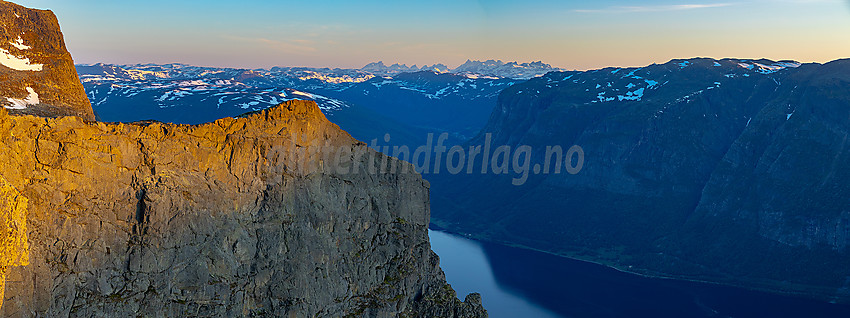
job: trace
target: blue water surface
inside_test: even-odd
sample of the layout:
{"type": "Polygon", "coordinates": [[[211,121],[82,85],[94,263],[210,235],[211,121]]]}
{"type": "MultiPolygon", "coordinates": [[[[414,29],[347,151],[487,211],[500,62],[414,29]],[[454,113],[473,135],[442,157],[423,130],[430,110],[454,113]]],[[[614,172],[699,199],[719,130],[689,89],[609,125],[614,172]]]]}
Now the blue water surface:
{"type": "Polygon", "coordinates": [[[609,317],[615,318],[751,317],[756,318],[805,317],[850,317],[850,306],[833,304],[804,298],[779,295],[725,286],[684,281],[650,278],[618,271],[604,266],[570,259],[539,252],[476,241],[439,231],[430,231],[432,248],[439,256],[448,281],[458,293],[461,299],[468,293],[475,292],[482,294],[484,305],[492,318],[511,317],[563,317],[588,318],[609,317]]]}

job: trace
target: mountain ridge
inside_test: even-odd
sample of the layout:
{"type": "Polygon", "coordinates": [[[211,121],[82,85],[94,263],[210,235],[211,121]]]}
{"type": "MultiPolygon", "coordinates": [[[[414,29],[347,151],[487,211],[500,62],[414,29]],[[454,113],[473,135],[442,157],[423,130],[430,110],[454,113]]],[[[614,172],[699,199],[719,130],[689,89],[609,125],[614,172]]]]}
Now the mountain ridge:
{"type": "Polygon", "coordinates": [[[90,66],[78,66],[78,71],[95,110],[106,121],[134,121],[151,119],[167,122],[194,124],[263,109],[285,100],[314,100],[332,121],[342,126],[360,140],[383,139],[385,134],[391,134],[393,145],[401,144],[411,146],[423,142],[428,133],[449,133],[453,140],[468,139],[480,130],[494,106],[499,92],[520,80],[473,77],[456,74],[425,71],[398,74],[392,77],[376,77],[370,74],[327,69],[321,69],[323,73],[301,68],[273,68],[267,71],[252,71],[253,77],[242,76],[248,70],[200,67],[185,65],[146,65],[127,69],[103,64],[90,66]]]}
{"type": "Polygon", "coordinates": [[[606,264],[623,270],[656,276],[699,280],[790,293],[831,301],[848,302],[845,265],[848,228],[846,190],[841,181],[847,176],[837,168],[846,165],[842,139],[848,131],[847,97],[842,93],[849,84],[847,59],[823,64],[785,61],[698,58],[682,59],[636,68],[609,68],[580,72],[555,72],[504,89],[485,129],[467,145],[478,145],[489,132],[494,144],[529,145],[535,150],[532,162],[543,162],[545,145],[582,146],[585,156],[584,168],[578,175],[530,175],[525,187],[511,187],[510,176],[483,175],[471,181],[445,176],[431,181],[435,225],[482,238],[606,264]],[[486,192],[473,190],[485,184],[492,185],[486,192]],[[514,201],[506,201],[509,192],[514,201]]]}
{"type": "Polygon", "coordinates": [[[159,64],[150,63],[121,65],[104,63],[82,64],[77,65],[78,73],[85,75],[100,75],[101,71],[105,75],[121,75],[116,77],[126,79],[144,79],[167,78],[171,77],[168,70],[191,68],[226,70],[238,70],[268,72],[280,72],[303,80],[313,78],[329,83],[339,84],[343,83],[362,82],[375,77],[393,77],[400,74],[422,72],[445,73],[457,74],[473,78],[482,77],[521,79],[528,79],[544,75],[549,72],[564,70],[539,61],[523,63],[515,62],[503,62],[499,60],[476,61],[468,60],[464,63],[453,69],[444,64],[424,65],[420,67],[415,65],[409,66],[397,63],[387,66],[382,61],[370,63],[359,69],[316,67],[275,66],[270,68],[251,69],[234,67],[213,67],[197,66],[181,63],[159,64]]]}

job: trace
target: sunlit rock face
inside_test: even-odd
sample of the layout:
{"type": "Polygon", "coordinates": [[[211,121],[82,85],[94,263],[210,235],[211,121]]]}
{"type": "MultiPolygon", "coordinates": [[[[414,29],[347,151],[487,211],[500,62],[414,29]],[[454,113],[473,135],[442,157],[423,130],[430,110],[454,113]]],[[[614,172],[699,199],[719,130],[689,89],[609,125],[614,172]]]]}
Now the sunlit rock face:
{"type": "Polygon", "coordinates": [[[159,312],[167,316],[285,314],[333,316],[368,313],[383,316],[429,312],[483,314],[479,304],[462,304],[448,287],[427,239],[429,208],[427,184],[404,163],[376,153],[326,120],[314,102],[295,101],[239,119],[228,118],[197,126],[152,123],[132,124],[87,123],[75,117],[56,119],[0,115],[0,170],[8,183],[28,199],[29,265],[10,268],[2,316],[26,316],[32,312],[45,316],[90,315],[97,312],[118,315],[159,312]],[[371,173],[370,165],[384,161],[398,173],[371,173]],[[334,149],[342,154],[325,161],[323,149],[334,149]]]}
{"type": "MultiPolygon", "coordinates": [[[[60,82],[37,82],[59,60],[41,49],[51,43],[49,34],[60,34],[52,14],[3,3],[2,16],[32,19],[22,25],[38,25],[44,16],[53,22],[36,31],[48,35],[47,45],[25,34],[8,45],[31,46],[27,54],[30,66],[43,63],[42,71],[4,69],[2,75],[30,72],[18,77],[38,95],[38,104],[25,87],[21,94],[10,97],[18,102],[0,108],[0,317],[155,317],[231,316],[344,317],[486,317],[479,295],[472,294],[462,303],[446,282],[437,257],[430,249],[427,227],[430,218],[429,184],[413,171],[413,166],[373,151],[328,121],[313,101],[292,101],[238,118],[226,118],[202,125],[161,124],[154,122],[108,124],[93,122],[89,104],[42,107],[46,101],[64,100],[63,88],[48,91],[43,86],[62,87],[60,82]]],[[[69,68],[46,80],[75,78],[70,58],[62,47],[60,57],[67,57],[69,68]]],[[[14,90],[14,82],[3,82],[3,90],[14,90]]],[[[23,59],[17,50],[6,60],[23,59]]]]}
{"type": "Polygon", "coordinates": [[[12,114],[29,114],[50,117],[75,115],[88,120],[94,120],[94,114],[76,73],[71,56],[66,49],[56,16],[51,11],[29,9],[12,3],[0,0],[0,22],[3,26],[0,30],[0,106],[8,109],[12,114]]]}
{"type": "Polygon", "coordinates": [[[27,211],[27,200],[13,187],[4,179],[0,175],[0,305],[2,305],[2,300],[5,283],[5,278],[8,271],[12,266],[21,266],[28,265],[28,261],[29,251],[27,239],[26,217],[27,211]]]}

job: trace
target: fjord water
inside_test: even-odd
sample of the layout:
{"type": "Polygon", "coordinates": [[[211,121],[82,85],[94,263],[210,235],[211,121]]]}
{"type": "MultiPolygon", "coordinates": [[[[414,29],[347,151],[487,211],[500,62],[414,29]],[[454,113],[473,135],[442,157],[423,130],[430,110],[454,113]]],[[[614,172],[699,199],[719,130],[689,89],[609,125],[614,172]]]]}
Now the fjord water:
{"type": "Polygon", "coordinates": [[[432,249],[440,256],[441,266],[445,272],[447,280],[462,298],[468,293],[477,292],[482,293],[483,303],[492,318],[509,317],[620,317],[627,318],[650,317],[656,318],[713,317],[850,317],[850,306],[834,304],[731,287],[684,281],[650,278],[621,272],[604,266],[555,256],[540,252],[475,241],[449,233],[431,230],[430,235],[432,249]]]}

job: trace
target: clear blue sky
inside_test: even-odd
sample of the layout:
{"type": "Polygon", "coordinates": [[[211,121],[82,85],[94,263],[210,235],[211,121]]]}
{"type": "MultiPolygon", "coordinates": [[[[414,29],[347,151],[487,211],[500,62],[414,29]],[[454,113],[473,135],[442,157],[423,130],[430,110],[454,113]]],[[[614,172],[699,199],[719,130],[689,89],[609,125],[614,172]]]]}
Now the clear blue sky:
{"type": "Polygon", "coordinates": [[[381,60],[388,63],[424,64],[443,63],[453,67],[468,59],[539,60],[568,69],[587,69],[608,66],[633,66],[695,56],[788,59],[823,62],[850,56],[850,3],[845,0],[745,0],[641,1],[613,0],[579,1],[534,0],[518,1],[497,0],[359,1],[185,0],[115,1],[111,0],[16,0],[23,6],[53,10],[59,17],[68,46],[77,63],[132,63],[147,62],[160,63],[179,62],[198,65],[243,67],[301,66],[360,67],[369,62],[381,60]]]}

